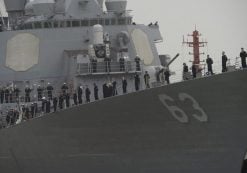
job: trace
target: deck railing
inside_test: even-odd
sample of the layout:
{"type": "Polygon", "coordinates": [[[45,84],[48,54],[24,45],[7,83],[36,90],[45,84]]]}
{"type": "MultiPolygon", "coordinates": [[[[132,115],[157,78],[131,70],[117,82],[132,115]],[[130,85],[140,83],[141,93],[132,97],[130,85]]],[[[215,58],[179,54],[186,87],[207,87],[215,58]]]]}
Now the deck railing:
{"type": "Polygon", "coordinates": [[[122,63],[120,62],[98,62],[82,63],[78,63],[77,66],[77,75],[89,75],[94,74],[92,75],[109,74],[116,74],[129,73],[133,73],[138,72],[138,73],[142,72],[143,68],[143,63],[141,60],[139,64],[133,61],[127,61],[122,63]]]}

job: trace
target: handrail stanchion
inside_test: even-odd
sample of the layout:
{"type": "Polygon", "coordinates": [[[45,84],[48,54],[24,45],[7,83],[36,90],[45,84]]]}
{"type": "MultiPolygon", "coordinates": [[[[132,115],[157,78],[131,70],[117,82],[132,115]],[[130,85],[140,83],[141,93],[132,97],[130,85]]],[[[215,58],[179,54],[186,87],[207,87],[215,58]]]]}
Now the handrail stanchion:
{"type": "Polygon", "coordinates": [[[80,64],[78,63],[77,62],[76,69],[77,67],[76,72],[78,76],[79,74],[79,68],[80,64]]]}
{"type": "Polygon", "coordinates": [[[91,63],[88,63],[88,74],[91,74],[91,63]]]}

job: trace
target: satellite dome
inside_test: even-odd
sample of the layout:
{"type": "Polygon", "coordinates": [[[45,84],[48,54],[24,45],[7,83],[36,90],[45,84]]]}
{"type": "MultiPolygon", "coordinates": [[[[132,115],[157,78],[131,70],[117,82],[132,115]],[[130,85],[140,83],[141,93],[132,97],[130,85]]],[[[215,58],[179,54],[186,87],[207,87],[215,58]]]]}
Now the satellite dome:
{"type": "Polygon", "coordinates": [[[107,9],[107,11],[120,12],[126,11],[127,4],[127,0],[106,0],[105,4],[107,9]]]}

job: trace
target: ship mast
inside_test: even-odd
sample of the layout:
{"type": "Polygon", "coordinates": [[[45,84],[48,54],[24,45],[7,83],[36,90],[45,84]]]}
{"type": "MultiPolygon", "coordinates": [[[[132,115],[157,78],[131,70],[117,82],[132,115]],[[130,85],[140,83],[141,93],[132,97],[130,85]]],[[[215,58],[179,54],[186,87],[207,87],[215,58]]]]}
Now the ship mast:
{"type": "Polygon", "coordinates": [[[200,39],[201,34],[197,31],[196,27],[192,34],[188,34],[188,36],[193,38],[193,41],[185,41],[183,37],[183,44],[189,45],[188,46],[193,48],[193,53],[188,53],[191,55],[193,55],[194,59],[192,62],[195,66],[196,64],[197,71],[200,72],[201,70],[201,66],[200,55],[204,54],[205,53],[201,53],[200,50],[201,47],[205,47],[205,44],[207,44],[207,42],[202,40],[201,42],[200,39]]]}

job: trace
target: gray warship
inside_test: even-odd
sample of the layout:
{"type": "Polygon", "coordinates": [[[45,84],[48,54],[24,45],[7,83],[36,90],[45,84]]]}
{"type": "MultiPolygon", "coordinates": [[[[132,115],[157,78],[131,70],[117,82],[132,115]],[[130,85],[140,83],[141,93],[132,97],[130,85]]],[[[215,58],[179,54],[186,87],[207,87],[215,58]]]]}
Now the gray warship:
{"type": "MultiPolygon", "coordinates": [[[[71,92],[81,85],[93,88],[94,83],[101,87],[105,82],[115,81],[119,84],[124,76],[128,82],[128,94],[122,94],[118,87],[119,96],[107,98],[37,117],[0,130],[0,172],[5,173],[97,173],[101,172],[116,173],[162,173],[166,172],[173,173],[220,173],[246,173],[247,131],[246,98],[247,82],[247,70],[239,70],[181,82],[163,86],[162,79],[156,77],[174,60],[169,62],[167,57],[158,54],[155,44],[161,42],[162,38],[157,23],[148,26],[133,22],[130,11],[126,10],[127,0],[105,0],[106,12],[103,0],[37,0],[33,1],[17,0],[4,0],[8,14],[8,23],[3,18],[0,36],[0,69],[1,85],[7,85],[18,86],[22,92],[27,85],[32,88],[31,102],[38,101],[35,91],[39,85],[45,87],[49,81],[55,89],[54,95],[59,94],[61,86],[66,82],[71,92]],[[146,70],[150,73],[152,88],[135,92],[134,75],[138,74],[142,78],[146,70]],[[135,60],[136,55],[142,59],[138,66],[135,60]],[[92,59],[95,60],[96,66],[92,66],[92,59]],[[124,59],[124,63],[120,63],[120,58],[124,59]]],[[[7,103],[1,104],[1,111],[7,109],[18,106],[24,102],[23,91],[18,98],[18,103],[7,103]]],[[[141,79],[140,87],[145,89],[145,83],[141,79]]],[[[103,98],[103,93],[99,89],[99,97],[103,98]]]]}

